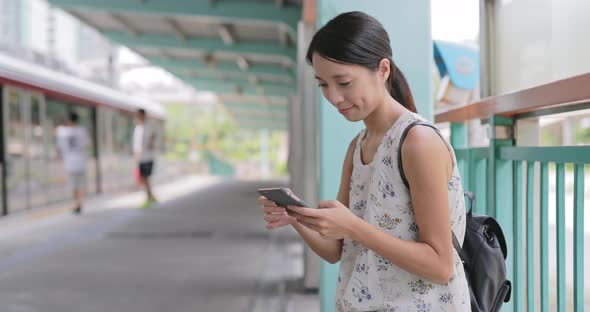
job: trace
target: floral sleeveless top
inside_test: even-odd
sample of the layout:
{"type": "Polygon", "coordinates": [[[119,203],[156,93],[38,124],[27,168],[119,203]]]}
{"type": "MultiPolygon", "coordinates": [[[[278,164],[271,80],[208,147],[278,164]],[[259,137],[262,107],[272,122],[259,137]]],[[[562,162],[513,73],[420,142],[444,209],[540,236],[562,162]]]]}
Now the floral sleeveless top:
{"type": "MultiPolygon", "coordinates": [[[[455,270],[448,284],[437,284],[400,268],[356,241],[344,239],[337,290],[337,311],[470,311],[470,300],[468,287],[462,263],[456,251],[453,248],[455,270]]],[[[411,123],[417,120],[425,121],[420,115],[407,111],[399,117],[383,138],[371,164],[364,165],[361,160],[361,144],[366,134],[366,130],[361,131],[354,151],[353,166],[349,195],[351,212],[389,234],[404,240],[419,241],[419,233],[409,191],[404,184],[399,173],[397,161],[400,138],[405,128],[411,123]]],[[[452,230],[461,243],[465,233],[465,201],[458,168],[454,165],[452,177],[448,183],[450,213],[452,230]]],[[[455,165],[456,161],[453,149],[445,139],[455,165]]]]}

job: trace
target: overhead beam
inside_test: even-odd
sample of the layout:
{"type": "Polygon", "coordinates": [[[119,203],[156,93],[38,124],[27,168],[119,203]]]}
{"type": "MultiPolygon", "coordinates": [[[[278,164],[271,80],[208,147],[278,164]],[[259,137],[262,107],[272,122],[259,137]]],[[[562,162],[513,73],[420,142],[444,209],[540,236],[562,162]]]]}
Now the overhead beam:
{"type": "Polygon", "coordinates": [[[117,68],[122,71],[127,71],[136,69],[141,68],[146,68],[153,67],[153,65],[148,63],[138,63],[128,64],[122,63],[124,64],[119,64],[117,68]]]}
{"type": "Polygon", "coordinates": [[[194,83],[189,81],[185,81],[190,85],[200,90],[206,90],[210,91],[224,94],[233,93],[238,93],[252,95],[277,95],[286,96],[294,94],[294,90],[286,88],[272,87],[252,86],[247,84],[227,83],[194,83]]]}
{"type": "Polygon", "coordinates": [[[232,30],[231,30],[229,25],[223,25],[223,24],[218,26],[218,32],[221,38],[225,45],[232,45],[236,44],[236,38],[232,30]]]}
{"type": "Polygon", "coordinates": [[[114,13],[111,13],[110,16],[120,24],[124,27],[127,32],[127,35],[130,35],[134,37],[140,34],[140,31],[138,30],[133,26],[123,17],[118,14],[114,13]]]}
{"type": "Polygon", "coordinates": [[[191,83],[187,81],[188,84],[194,87],[198,90],[214,92],[220,94],[238,94],[267,96],[285,96],[292,95],[295,91],[285,88],[261,87],[254,87],[249,85],[229,84],[214,84],[191,83]]]}
{"type": "Polygon", "coordinates": [[[205,38],[187,37],[183,40],[178,37],[163,34],[147,33],[140,34],[138,33],[132,34],[123,32],[111,31],[102,31],[101,33],[113,41],[117,42],[130,48],[141,47],[150,47],[180,49],[194,49],[203,51],[207,53],[226,52],[241,54],[251,54],[263,56],[281,56],[295,65],[296,51],[294,47],[281,46],[277,44],[262,42],[237,42],[230,46],[226,45],[223,40],[216,38],[205,38]]]}
{"type": "Polygon", "coordinates": [[[248,81],[243,81],[232,79],[224,79],[202,78],[198,78],[186,77],[182,76],[181,78],[185,81],[190,83],[205,84],[235,84],[243,86],[261,87],[282,88],[290,90],[294,90],[293,84],[289,84],[278,82],[265,81],[261,81],[257,84],[253,84],[248,81]]]}
{"type": "Polygon", "coordinates": [[[178,39],[182,41],[184,43],[187,41],[188,37],[185,32],[184,32],[180,26],[174,19],[170,18],[165,18],[165,21],[168,23],[175,33],[178,39]]]}
{"type": "Polygon", "coordinates": [[[185,16],[190,15],[194,15],[214,17],[233,22],[237,19],[257,23],[263,22],[287,25],[293,38],[296,38],[297,23],[301,19],[302,11],[300,7],[290,6],[280,7],[273,3],[267,3],[256,1],[229,1],[218,0],[212,5],[207,1],[185,0],[177,0],[173,1],[165,0],[152,0],[148,1],[126,0],[103,0],[99,1],[91,0],[48,0],[52,5],[66,10],[70,9],[83,10],[92,10],[108,12],[121,12],[133,14],[156,15],[162,16],[179,15],[185,16]]]}
{"type": "Polygon", "coordinates": [[[281,47],[283,47],[285,48],[290,46],[291,44],[291,39],[289,34],[288,29],[287,29],[283,27],[279,26],[278,30],[279,32],[279,40],[281,47]]]}
{"type": "Polygon", "coordinates": [[[260,90],[264,95],[264,91],[274,91],[286,95],[290,95],[296,93],[296,90],[292,88],[284,86],[268,85],[257,85],[255,86],[248,83],[225,82],[205,82],[199,81],[183,80],[190,84],[195,86],[199,86],[215,88],[223,88],[243,90],[260,90]]]}
{"type": "MultiPolygon", "coordinates": [[[[286,75],[264,74],[259,74],[244,72],[227,72],[229,71],[222,72],[214,70],[202,70],[180,69],[168,69],[171,73],[177,76],[189,78],[210,78],[223,80],[224,79],[229,79],[239,81],[249,81],[254,77],[258,82],[265,81],[294,85],[294,78],[290,76],[286,75]]],[[[152,65],[143,65],[146,66],[154,66],[152,65]]]]}
{"type": "MultiPolygon", "coordinates": [[[[258,85],[260,83],[260,79],[255,75],[250,75],[248,78],[248,82],[253,85],[258,85]]],[[[280,83],[285,84],[282,82],[269,81],[267,82],[276,83],[280,83]]]]}
{"type": "Polygon", "coordinates": [[[247,70],[249,67],[249,63],[246,59],[245,57],[241,56],[237,58],[237,63],[240,69],[243,71],[247,70]]]}
{"type": "Polygon", "coordinates": [[[241,82],[247,82],[254,83],[250,80],[256,79],[256,83],[267,81],[267,82],[279,84],[284,84],[294,86],[294,81],[293,77],[284,75],[262,74],[253,74],[240,72],[236,72],[208,70],[190,70],[170,69],[167,71],[180,78],[192,78],[222,80],[231,80],[241,82]]]}
{"type": "Polygon", "coordinates": [[[214,66],[209,66],[206,62],[196,59],[193,60],[189,59],[172,59],[154,56],[147,56],[146,59],[151,63],[157,66],[172,70],[184,70],[188,69],[195,70],[214,70],[220,72],[224,72],[231,73],[240,72],[252,74],[269,74],[282,75],[294,77],[293,70],[281,66],[261,64],[253,64],[246,70],[243,72],[235,62],[216,62],[214,66]]]}
{"type": "Polygon", "coordinates": [[[173,54],[172,56],[166,49],[158,49],[161,54],[165,56],[163,57],[170,58],[168,59],[173,58],[173,54]]]}
{"type": "Polygon", "coordinates": [[[76,11],[71,10],[65,13],[68,14],[74,18],[92,27],[93,28],[98,29],[96,26],[89,22],[87,18],[81,14],[80,14],[76,11]]]}

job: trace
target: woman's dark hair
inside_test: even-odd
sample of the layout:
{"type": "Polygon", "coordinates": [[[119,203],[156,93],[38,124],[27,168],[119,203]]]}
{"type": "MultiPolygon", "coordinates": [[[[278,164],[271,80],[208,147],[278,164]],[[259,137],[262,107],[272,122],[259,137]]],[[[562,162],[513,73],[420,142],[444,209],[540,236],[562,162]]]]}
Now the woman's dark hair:
{"type": "Polygon", "coordinates": [[[346,64],[360,65],[374,71],[378,69],[380,61],[384,58],[390,60],[390,73],[386,86],[391,96],[410,111],[416,112],[415,104],[408,84],[403,74],[392,60],[392,51],[388,34],[380,22],[365,13],[355,11],[341,14],[331,20],[316,32],[310,43],[306,56],[308,63],[312,65],[312,57],[314,52],[327,59],[346,64]]]}
{"type": "Polygon", "coordinates": [[[69,112],[68,117],[69,121],[73,123],[77,123],[79,119],[79,117],[77,113],[73,112],[69,112]]]}

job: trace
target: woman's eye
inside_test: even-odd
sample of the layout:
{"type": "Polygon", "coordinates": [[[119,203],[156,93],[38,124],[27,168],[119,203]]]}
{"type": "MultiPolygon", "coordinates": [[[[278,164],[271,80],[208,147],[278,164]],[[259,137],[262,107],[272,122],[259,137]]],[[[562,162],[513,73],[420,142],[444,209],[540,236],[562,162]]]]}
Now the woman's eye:
{"type": "Polygon", "coordinates": [[[348,82],[339,83],[340,86],[345,87],[349,85],[350,83],[350,81],[348,82]]]}
{"type": "Polygon", "coordinates": [[[327,84],[323,84],[321,83],[317,85],[319,86],[317,87],[323,88],[327,87],[327,84]]]}

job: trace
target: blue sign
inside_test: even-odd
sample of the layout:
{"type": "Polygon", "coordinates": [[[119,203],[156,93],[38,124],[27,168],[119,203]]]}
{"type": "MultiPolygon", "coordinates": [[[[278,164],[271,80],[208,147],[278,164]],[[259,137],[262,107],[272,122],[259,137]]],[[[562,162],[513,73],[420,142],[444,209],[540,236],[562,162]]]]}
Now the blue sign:
{"type": "Polygon", "coordinates": [[[448,74],[452,83],[459,88],[469,90],[473,90],[478,86],[480,77],[479,58],[479,48],[470,45],[433,40],[434,50],[434,58],[440,74],[442,77],[448,74]]]}

